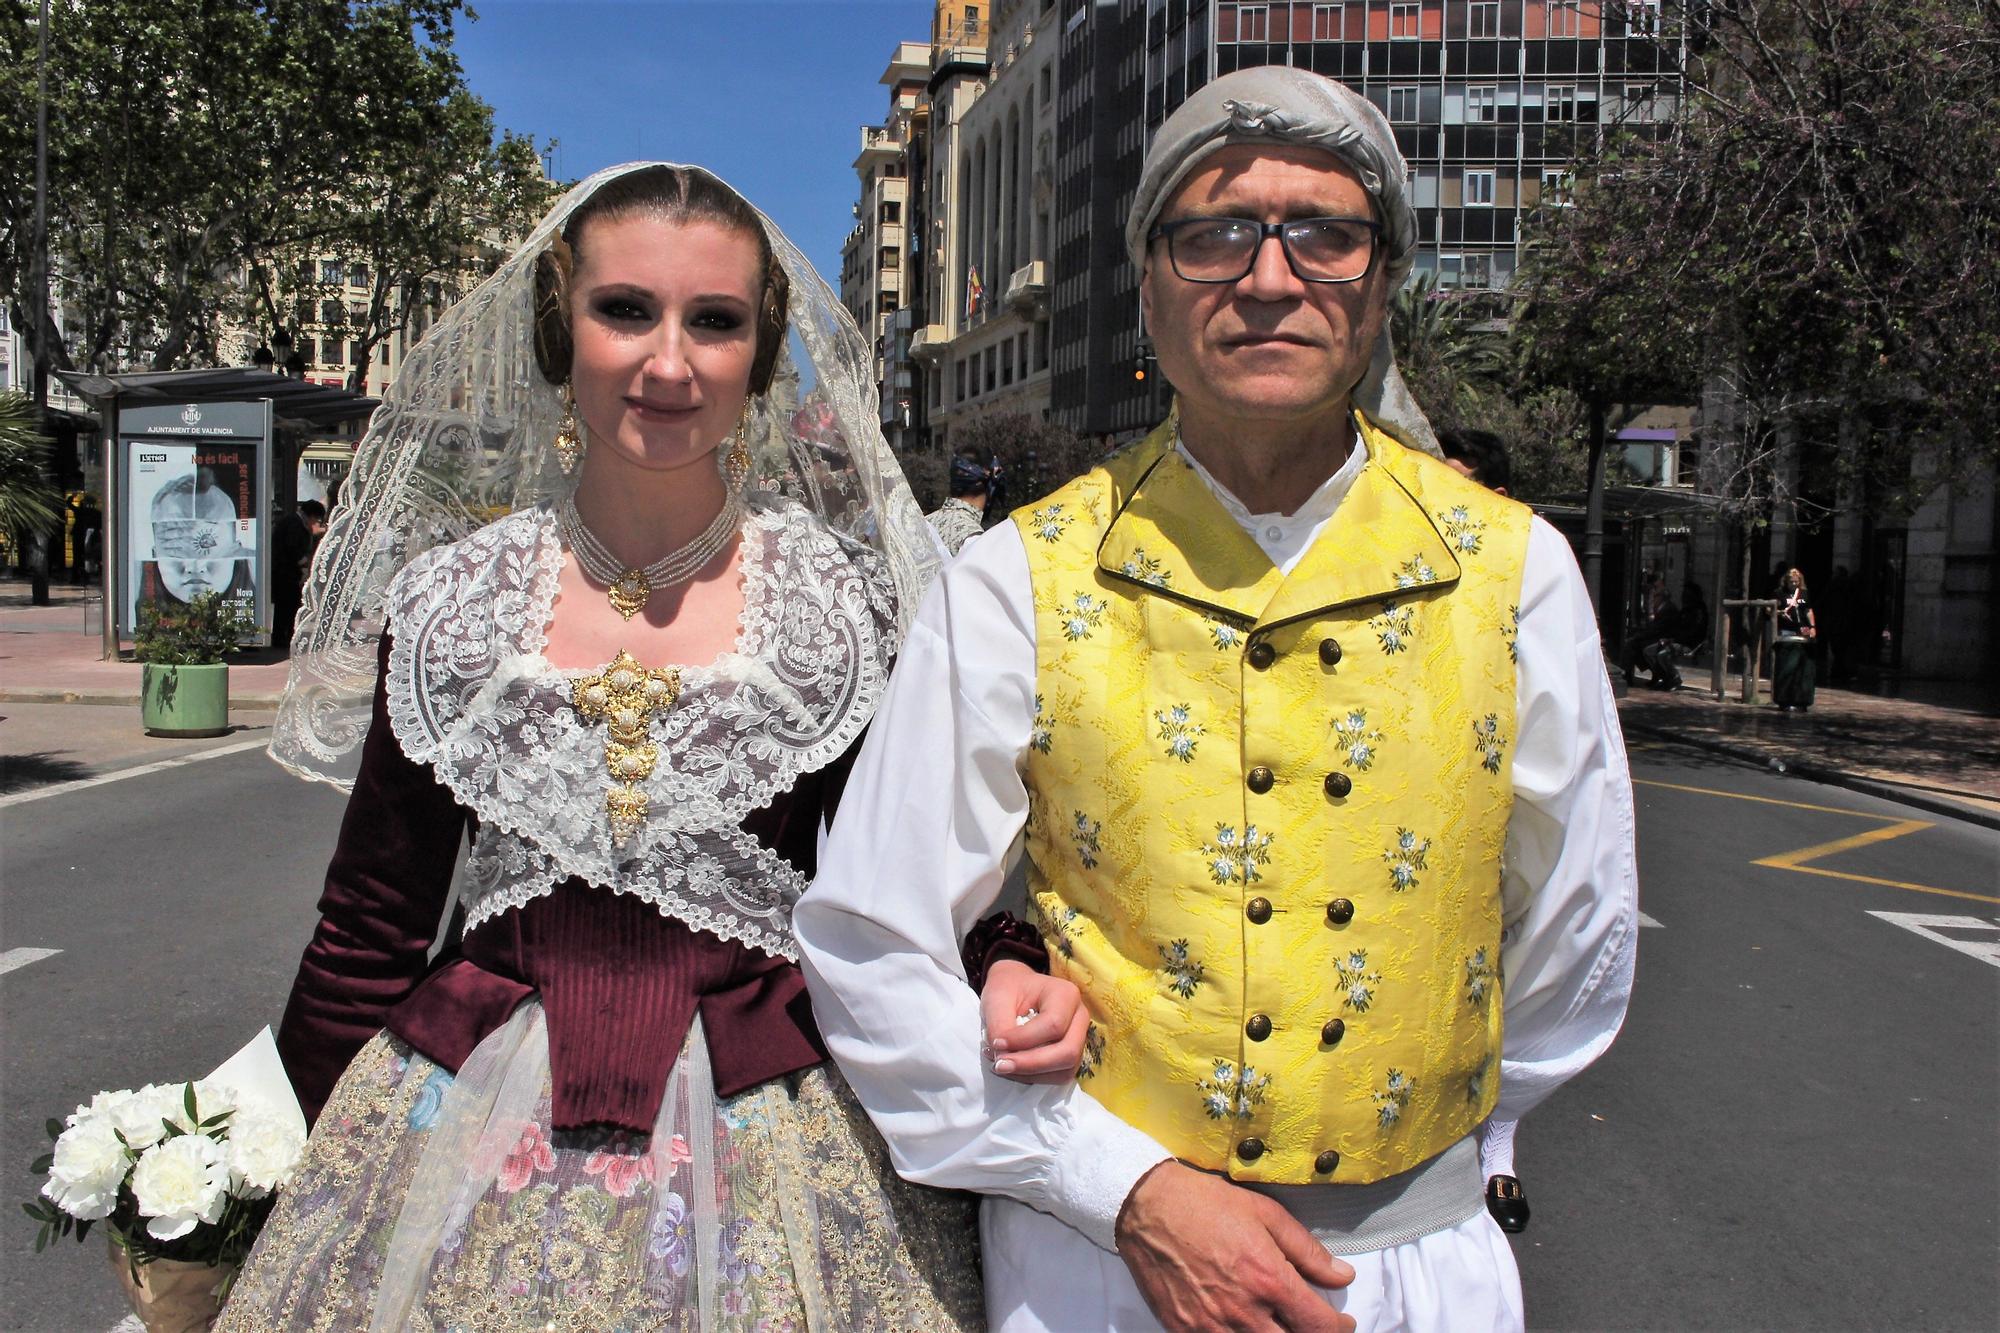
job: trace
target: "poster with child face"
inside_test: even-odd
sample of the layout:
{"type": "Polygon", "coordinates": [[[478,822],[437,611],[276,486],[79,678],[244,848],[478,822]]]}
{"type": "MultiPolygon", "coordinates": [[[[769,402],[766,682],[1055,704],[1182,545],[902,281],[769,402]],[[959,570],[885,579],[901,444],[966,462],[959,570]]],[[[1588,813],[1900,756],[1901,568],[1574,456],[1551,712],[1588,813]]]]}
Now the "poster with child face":
{"type": "Polygon", "coordinates": [[[259,535],[257,449],[254,444],[223,441],[197,443],[135,440],[126,442],[130,453],[127,512],[127,625],[136,625],[138,604],[153,599],[164,608],[181,607],[205,592],[218,592],[252,617],[257,609],[255,558],[259,535]]]}

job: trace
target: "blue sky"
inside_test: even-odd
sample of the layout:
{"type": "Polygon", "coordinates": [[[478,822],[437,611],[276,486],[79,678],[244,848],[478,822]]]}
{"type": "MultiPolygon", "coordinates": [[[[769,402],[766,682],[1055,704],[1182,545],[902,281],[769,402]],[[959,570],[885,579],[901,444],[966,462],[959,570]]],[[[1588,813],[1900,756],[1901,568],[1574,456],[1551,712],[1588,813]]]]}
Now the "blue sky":
{"type": "Polygon", "coordinates": [[[837,289],[841,242],[852,226],[860,125],[883,120],[889,91],[878,82],[898,40],[925,40],[933,7],[927,0],[471,0],[479,20],[459,23],[455,44],[472,90],[495,108],[496,125],[540,140],[558,139],[553,172],[571,181],[604,166],[641,158],[692,162],[711,168],[773,217],[837,289]]]}

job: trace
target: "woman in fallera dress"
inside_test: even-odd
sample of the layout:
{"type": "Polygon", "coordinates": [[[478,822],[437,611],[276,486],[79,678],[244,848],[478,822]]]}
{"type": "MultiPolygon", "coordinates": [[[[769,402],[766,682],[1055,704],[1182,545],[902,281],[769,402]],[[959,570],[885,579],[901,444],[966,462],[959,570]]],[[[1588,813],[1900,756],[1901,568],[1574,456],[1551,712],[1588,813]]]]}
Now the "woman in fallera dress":
{"type": "MultiPolygon", "coordinates": [[[[411,358],[371,425],[307,594],[273,754],[303,775],[352,786],[352,795],[278,1043],[314,1129],[300,1177],[281,1199],[222,1316],[222,1329],[966,1329],[982,1322],[972,1210],[960,1197],[904,1184],[821,1046],[796,964],[789,909],[811,875],[818,838],[937,553],[876,425],[870,351],[825,284],[769,220],[706,171],[654,164],[611,169],[575,187],[508,262],[450,313],[411,358]],[[472,834],[447,945],[429,961],[466,833],[472,834]]],[[[1073,1068],[1082,1021],[1065,986],[1008,962],[986,978],[987,1013],[1006,1016],[1017,1078],[1073,1068]]]]}

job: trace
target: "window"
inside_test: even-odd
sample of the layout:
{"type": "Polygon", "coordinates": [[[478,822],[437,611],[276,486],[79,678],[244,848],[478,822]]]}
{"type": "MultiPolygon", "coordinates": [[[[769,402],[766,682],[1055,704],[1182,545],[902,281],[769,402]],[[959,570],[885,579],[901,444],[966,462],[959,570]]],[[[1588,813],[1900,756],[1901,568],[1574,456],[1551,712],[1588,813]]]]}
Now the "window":
{"type": "Polygon", "coordinates": [[[1544,168],[1541,173],[1541,201],[1545,206],[1566,207],[1573,203],[1571,177],[1565,168],[1544,168]]]}
{"type": "Polygon", "coordinates": [[[1391,87],[1388,91],[1388,119],[1395,123],[1410,123],[1418,120],[1419,90],[1416,86],[1391,87]]]}
{"type": "Polygon", "coordinates": [[[1628,33],[1635,35],[1657,35],[1661,28],[1661,0],[1625,0],[1628,33]]]}
{"type": "Polygon", "coordinates": [[[1314,41],[1332,41],[1341,39],[1343,23],[1343,6],[1339,4],[1321,4],[1313,5],[1312,20],[1312,36],[1314,41]]]}
{"type": "Polygon", "coordinates": [[[319,323],[339,328],[344,322],[345,314],[342,302],[332,299],[325,299],[319,303],[319,323]]]}
{"type": "Polygon", "coordinates": [[[1494,122],[1497,118],[1498,90],[1494,85],[1468,87],[1466,97],[1466,112],[1465,117],[1467,122],[1494,122]]]}
{"type": "Polygon", "coordinates": [[[1267,4],[1246,4],[1239,7],[1238,40],[1242,42],[1263,42],[1269,40],[1269,9],[1267,4]]]}
{"type": "Polygon", "coordinates": [[[1580,14],[1581,0],[1549,0],[1546,20],[1547,36],[1575,38],[1580,35],[1580,14]]]}
{"type": "Polygon", "coordinates": [[[961,402],[967,398],[967,364],[963,361],[958,361],[955,366],[955,397],[954,401],[961,402]]]}
{"type": "Polygon", "coordinates": [[[1459,255],[1444,254],[1439,257],[1439,275],[1437,284],[1439,288],[1455,288],[1461,285],[1463,266],[1463,258],[1459,255]]]}
{"type": "Polygon", "coordinates": [[[354,303],[349,306],[348,312],[352,326],[359,328],[367,327],[368,319],[368,305],[361,303],[354,303]]]}
{"type": "Polygon", "coordinates": [[[1389,5],[1390,38],[1395,39],[1413,39],[1420,36],[1421,4],[1412,2],[1396,2],[1389,5]]]}
{"type": "Polygon", "coordinates": [[[1550,122],[1574,122],[1576,118],[1576,90],[1574,86],[1552,86],[1547,89],[1545,97],[1545,119],[1550,122]]]}
{"type": "Polygon", "coordinates": [[[341,285],[345,282],[343,266],[339,260],[320,260],[320,283],[327,285],[341,285]]]}
{"type": "Polygon", "coordinates": [[[1475,289],[1490,289],[1493,285],[1493,256],[1489,254],[1472,254],[1464,256],[1462,286],[1475,289]]]}
{"type": "Polygon", "coordinates": [[[984,391],[991,392],[996,388],[996,348],[988,347],[982,355],[984,391]]]}
{"type": "Polygon", "coordinates": [[[1493,206],[1495,189],[1495,171],[1491,169],[1466,169],[1463,174],[1463,204],[1468,207],[1493,206]]]}
{"type": "Polygon", "coordinates": [[[1488,38],[1499,36],[1499,0],[1471,0],[1467,14],[1468,26],[1467,35],[1472,38],[1488,38]]]}
{"type": "Polygon", "coordinates": [[[355,340],[348,343],[349,357],[349,363],[357,366],[365,364],[365,350],[362,342],[355,340]]]}
{"type": "Polygon", "coordinates": [[[316,363],[318,359],[316,344],[314,339],[307,337],[295,338],[295,351],[303,363],[310,365],[316,363]]]}
{"type": "Polygon", "coordinates": [[[368,287],[370,280],[370,270],[368,264],[357,262],[349,267],[348,280],[351,285],[358,287],[368,287]]]}
{"type": "Polygon", "coordinates": [[[1002,345],[1001,372],[1001,381],[1002,386],[1011,385],[1014,379],[1015,349],[1013,341],[1009,341],[1002,345]]]}

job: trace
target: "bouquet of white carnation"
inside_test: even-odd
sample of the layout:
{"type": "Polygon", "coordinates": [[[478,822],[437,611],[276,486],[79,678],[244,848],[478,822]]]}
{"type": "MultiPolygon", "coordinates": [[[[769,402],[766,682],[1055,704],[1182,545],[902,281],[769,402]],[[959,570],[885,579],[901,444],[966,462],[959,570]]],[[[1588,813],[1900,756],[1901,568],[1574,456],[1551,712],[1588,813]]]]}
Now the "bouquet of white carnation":
{"type": "MultiPolygon", "coordinates": [[[[305,1150],[306,1128],[287,1084],[260,1096],[239,1078],[224,1078],[234,1061],[209,1078],[183,1084],[147,1085],[136,1090],[101,1092],[62,1121],[47,1121],[54,1148],[31,1169],[48,1177],[37,1198],[23,1207],[40,1225],[36,1251],[70,1233],[81,1240],[101,1221],[135,1282],[144,1282],[142,1270],[162,1261],[223,1268],[225,1284],[246,1256],[275,1201],[275,1192],[289,1183],[305,1150]]],[[[238,1058],[246,1059],[269,1045],[268,1031],[238,1058]]]]}

